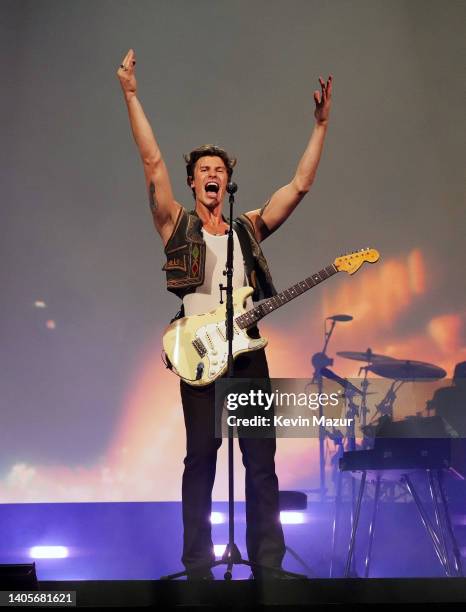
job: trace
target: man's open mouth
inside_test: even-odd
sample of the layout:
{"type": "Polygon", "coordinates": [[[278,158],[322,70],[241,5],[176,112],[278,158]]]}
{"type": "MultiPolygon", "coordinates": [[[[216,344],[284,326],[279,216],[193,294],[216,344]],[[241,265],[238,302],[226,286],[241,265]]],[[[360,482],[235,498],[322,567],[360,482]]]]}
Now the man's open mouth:
{"type": "Polygon", "coordinates": [[[210,181],[206,183],[205,187],[205,191],[208,192],[218,193],[219,189],[219,185],[218,183],[213,181],[210,181]]]}

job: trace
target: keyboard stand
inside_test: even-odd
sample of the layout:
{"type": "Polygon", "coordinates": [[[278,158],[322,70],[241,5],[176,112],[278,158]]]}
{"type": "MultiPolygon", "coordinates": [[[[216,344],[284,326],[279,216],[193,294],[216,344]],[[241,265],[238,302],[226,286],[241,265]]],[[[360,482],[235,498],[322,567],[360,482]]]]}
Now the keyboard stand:
{"type": "MultiPolygon", "coordinates": [[[[445,573],[449,577],[463,577],[463,572],[460,552],[452,527],[448,505],[444,490],[442,481],[444,469],[424,469],[428,479],[429,491],[434,513],[435,523],[431,521],[408,473],[397,470],[363,470],[359,489],[346,562],[344,577],[350,577],[362,502],[368,475],[371,482],[375,482],[375,490],[371,520],[369,527],[369,539],[367,552],[365,560],[365,569],[364,576],[369,577],[371,560],[378,503],[380,495],[380,486],[385,474],[389,475],[388,480],[398,480],[404,485],[411,496],[418,510],[422,524],[431,540],[435,551],[445,573]]],[[[421,470],[410,470],[419,472],[421,470]]]]}

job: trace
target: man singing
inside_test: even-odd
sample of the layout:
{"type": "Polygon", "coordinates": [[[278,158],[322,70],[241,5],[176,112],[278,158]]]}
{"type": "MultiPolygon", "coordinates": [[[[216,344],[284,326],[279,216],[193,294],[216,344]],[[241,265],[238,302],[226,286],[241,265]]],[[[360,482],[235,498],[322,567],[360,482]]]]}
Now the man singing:
{"type": "MultiPolygon", "coordinates": [[[[117,73],[124,95],[134,138],[142,160],[153,221],[163,243],[167,261],[163,268],[167,274],[167,289],[182,298],[182,315],[187,316],[205,313],[218,307],[220,299],[219,284],[225,281],[228,223],[222,213],[227,184],[231,178],[236,161],[223,149],[213,145],[203,145],[185,156],[188,185],[195,199],[195,208],[190,212],[174,198],[166,165],[137,95],[135,72],[135,53],[131,48],[122,61],[117,73]]],[[[180,387],[187,438],[187,450],[182,488],[184,539],[182,560],[190,579],[212,579],[213,575],[208,567],[215,560],[211,535],[211,498],[215,475],[217,452],[222,440],[215,437],[215,392],[213,383],[206,386],[192,386],[181,379],[180,387]]],[[[310,139],[291,181],[276,191],[262,207],[239,216],[234,223],[234,249],[236,263],[233,276],[233,289],[247,285],[254,287],[254,302],[276,294],[270,272],[260,244],[284,222],[309,190],[315,177],[328,125],[332,90],[332,76],[325,82],[319,77],[321,91],[314,91],[315,122],[310,139]],[[240,252],[245,265],[238,265],[240,252]]],[[[246,539],[249,561],[275,569],[264,573],[253,568],[254,578],[280,577],[280,570],[285,548],[282,528],[279,519],[279,492],[274,460],[276,445],[275,438],[240,438],[239,442],[246,474],[246,539]]],[[[269,374],[265,351],[260,349],[238,357],[235,362],[235,378],[268,378],[269,374]]],[[[250,335],[258,338],[258,327],[249,330],[250,335]]]]}

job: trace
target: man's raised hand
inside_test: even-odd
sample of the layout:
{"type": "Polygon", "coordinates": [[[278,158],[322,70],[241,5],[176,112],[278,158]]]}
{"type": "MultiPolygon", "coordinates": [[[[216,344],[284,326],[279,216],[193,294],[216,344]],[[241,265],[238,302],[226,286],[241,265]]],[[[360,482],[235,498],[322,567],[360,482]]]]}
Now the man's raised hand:
{"type": "Polygon", "coordinates": [[[122,61],[117,71],[117,75],[124,93],[126,97],[136,95],[137,87],[135,72],[135,66],[136,62],[134,49],[130,49],[122,61]]]}
{"type": "Polygon", "coordinates": [[[314,99],[316,108],[314,113],[317,123],[327,124],[330,112],[332,88],[333,77],[330,74],[326,84],[320,76],[319,78],[319,82],[321,86],[321,93],[318,90],[314,91],[314,99]]]}

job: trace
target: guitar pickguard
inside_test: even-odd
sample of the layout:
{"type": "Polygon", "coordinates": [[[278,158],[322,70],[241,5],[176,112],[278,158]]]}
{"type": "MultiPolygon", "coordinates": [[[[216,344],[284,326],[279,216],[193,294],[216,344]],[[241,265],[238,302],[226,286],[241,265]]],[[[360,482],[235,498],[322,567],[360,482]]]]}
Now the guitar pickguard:
{"type": "MultiPolygon", "coordinates": [[[[194,342],[200,341],[204,350],[204,371],[203,378],[207,381],[213,380],[226,369],[228,361],[228,345],[226,339],[226,327],[225,322],[207,324],[197,330],[194,342]]],[[[234,324],[233,351],[234,357],[249,350],[255,350],[262,347],[265,344],[263,339],[253,339],[248,336],[245,330],[240,329],[234,324]]]]}

